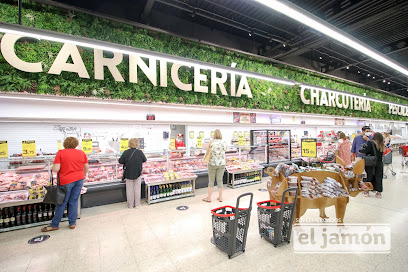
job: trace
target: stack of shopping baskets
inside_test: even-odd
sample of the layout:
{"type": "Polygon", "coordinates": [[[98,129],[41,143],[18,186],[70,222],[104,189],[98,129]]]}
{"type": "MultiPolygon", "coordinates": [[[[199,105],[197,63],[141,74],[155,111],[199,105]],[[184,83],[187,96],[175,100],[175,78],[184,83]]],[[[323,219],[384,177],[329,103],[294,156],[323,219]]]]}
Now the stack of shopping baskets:
{"type": "MultiPolygon", "coordinates": [[[[234,257],[245,252],[246,242],[252,207],[253,193],[247,193],[238,197],[235,207],[231,206],[225,206],[211,210],[212,218],[213,236],[211,240],[218,248],[227,253],[229,258],[234,257]],[[250,203],[248,208],[240,208],[240,199],[246,196],[250,196],[250,203]]],[[[259,232],[261,236],[272,243],[275,247],[280,244],[290,242],[291,233],[297,198],[297,188],[291,188],[284,191],[281,202],[273,200],[258,202],[258,214],[259,232]],[[296,195],[294,202],[284,202],[287,192],[295,189],[296,195]]]]}

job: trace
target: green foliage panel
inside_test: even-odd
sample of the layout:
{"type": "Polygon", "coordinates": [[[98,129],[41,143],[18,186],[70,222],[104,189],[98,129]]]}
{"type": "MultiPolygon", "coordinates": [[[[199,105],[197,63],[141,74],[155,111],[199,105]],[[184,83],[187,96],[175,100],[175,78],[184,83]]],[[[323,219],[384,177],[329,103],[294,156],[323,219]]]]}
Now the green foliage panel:
{"type": "MultiPolygon", "coordinates": [[[[215,95],[183,91],[176,88],[169,77],[167,88],[153,86],[145,76],[139,76],[138,83],[129,83],[128,58],[124,55],[124,60],[118,67],[126,82],[116,82],[106,68],[104,81],[94,79],[93,70],[93,51],[89,49],[79,48],[82,57],[91,79],[81,79],[76,73],[64,72],[60,75],[53,75],[46,73],[50,68],[62,45],[46,41],[34,41],[27,39],[16,44],[16,53],[22,59],[29,62],[42,61],[44,73],[26,73],[13,68],[0,54],[0,91],[25,92],[74,96],[90,96],[104,98],[205,105],[293,112],[310,113],[373,118],[392,120],[404,120],[408,118],[388,114],[387,105],[371,102],[372,113],[302,104],[300,97],[299,86],[290,86],[249,78],[248,80],[254,98],[225,96],[219,93],[215,95]]],[[[68,11],[24,0],[23,5],[22,24],[28,26],[101,40],[203,61],[228,66],[233,62],[237,62],[237,68],[323,87],[334,89],[387,101],[408,105],[408,100],[385,94],[369,88],[363,88],[359,86],[299,69],[278,64],[254,57],[188,41],[168,35],[136,28],[132,26],[82,14],[68,11]]],[[[17,1],[4,1],[0,5],[0,21],[17,24],[18,16],[17,1]]],[[[193,83],[193,71],[180,69],[180,79],[184,82],[193,83]]],[[[227,79],[227,91],[231,79],[227,79]]]]}

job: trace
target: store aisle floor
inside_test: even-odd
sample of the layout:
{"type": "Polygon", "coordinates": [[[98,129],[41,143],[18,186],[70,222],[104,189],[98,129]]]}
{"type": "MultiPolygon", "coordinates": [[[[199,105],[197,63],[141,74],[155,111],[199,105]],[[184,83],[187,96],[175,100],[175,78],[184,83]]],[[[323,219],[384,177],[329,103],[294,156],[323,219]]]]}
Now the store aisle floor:
{"type": "MultiPolygon", "coordinates": [[[[210,241],[212,234],[210,209],[225,205],[235,205],[236,197],[245,192],[254,192],[254,202],[268,199],[268,194],[257,190],[266,187],[266,183],[235,189],[225,187],[223,204],[216,201],[217,194],[213,194],[213,203],[205,203],[201,201],[207,189],[197,190],[196,197],[150,205],[144,203],[140,209],[128,209],[124,203],[84,209],[76,229],[72,230],[68,228],[67,222],[61,223],[60,230],[49,233],[51,239],[39,244],[31,245],[26,242],[31,238],[41,234],[40,227],[0,234],[0,271],[129,271],[270,271],[274,270],[301,271],[406,271],[408,267],[406,257],[408,253],[408,234],[407,230],[408,218],[408,173],[401,174],[401,157],[394,154],[394,166],[398,176],[392,177],[388,172],[388,178],[384,180],[384,188],[383,199],[376,199],[372,193],[367,199],[361,195],[350,199],[345,218],[345,223],[391,223],[391,254],[294,254],[292,244],[276,248],[258,235],[256,206],[253,210],[245,253],[232,259],[228,259],[227,255],[216,248],[210,241]],[[175,207],[186,204],[190,208],[185,211],[177,211],[175,207]]],[[[303,218],[318,218],[318,210],[309,210],[303,218]]],[[[325,210],[330,219],[335,217],[334,207],[329,207],[325,210]]]]}

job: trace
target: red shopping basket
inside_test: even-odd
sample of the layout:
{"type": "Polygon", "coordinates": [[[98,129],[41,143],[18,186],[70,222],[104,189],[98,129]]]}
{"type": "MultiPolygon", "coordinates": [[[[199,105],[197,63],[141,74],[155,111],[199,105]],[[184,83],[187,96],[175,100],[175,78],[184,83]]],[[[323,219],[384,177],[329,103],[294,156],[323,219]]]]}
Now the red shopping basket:
{"type": "Polygon", "coordinates": [[[268,241],[272,243],[275,247],[282,243],[288,243],[290,242],[292,226],[296,205],[298,192],[298,188],[290,188],[285,190],[282,197],[282,201],[271,200],[259,202],[257,203],[258,209],[258,218],[259,232],[260,236],[264,238],[268,241]],[[290,203],[288,202],[283,202],[286,196],[289,191],[295,191],[296,195],[294,201],[290,203]]]}

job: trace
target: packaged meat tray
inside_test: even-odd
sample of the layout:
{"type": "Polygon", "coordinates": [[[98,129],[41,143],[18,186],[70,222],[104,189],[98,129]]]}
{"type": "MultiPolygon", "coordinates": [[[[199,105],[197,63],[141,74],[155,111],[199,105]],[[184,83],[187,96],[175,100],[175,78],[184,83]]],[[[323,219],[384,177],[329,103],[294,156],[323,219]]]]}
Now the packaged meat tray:
{"type": "Polygon", "coordinates": [[[24,201],[28,199],[29,195],[29,191],[27,190],[20,190],[20,191],[2,192],[0,194],[0,203],[14,202],[17,201],[24,201]]]}

